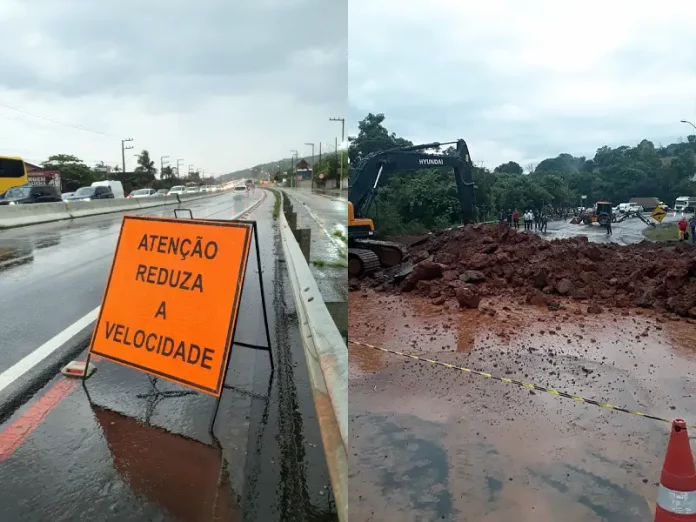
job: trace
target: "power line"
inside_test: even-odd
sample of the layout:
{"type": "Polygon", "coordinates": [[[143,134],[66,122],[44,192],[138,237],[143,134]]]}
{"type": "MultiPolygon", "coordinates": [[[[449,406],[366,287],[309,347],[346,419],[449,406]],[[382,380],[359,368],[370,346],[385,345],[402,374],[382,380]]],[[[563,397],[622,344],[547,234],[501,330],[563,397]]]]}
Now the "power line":
{"type": "Polygon", "coordinates": [[[48,117],[37,115],[11,105],[4,103],[0,102],[0,106],[2,106],[14,111],[33,117],[54,123],[55,124],[60,125],[82,131],[111,138],[116,138],[115,136],[86,128],[81,126],[59,121],[48,117]]]}

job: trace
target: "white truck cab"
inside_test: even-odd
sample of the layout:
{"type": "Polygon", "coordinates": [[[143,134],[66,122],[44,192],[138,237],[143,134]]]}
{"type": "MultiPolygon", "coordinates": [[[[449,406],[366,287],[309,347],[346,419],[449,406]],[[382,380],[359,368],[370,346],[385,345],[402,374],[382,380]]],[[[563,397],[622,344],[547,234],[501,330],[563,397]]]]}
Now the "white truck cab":
{"type": "Polygon", "coordinates": [[[91,184],[92,187],[101,186],[106,186],[110,188],[115,198],[124,198],[125,196],[124,190],[121,182],[116,180],[106,180],[104,181],[98,181],[91,184]]]}

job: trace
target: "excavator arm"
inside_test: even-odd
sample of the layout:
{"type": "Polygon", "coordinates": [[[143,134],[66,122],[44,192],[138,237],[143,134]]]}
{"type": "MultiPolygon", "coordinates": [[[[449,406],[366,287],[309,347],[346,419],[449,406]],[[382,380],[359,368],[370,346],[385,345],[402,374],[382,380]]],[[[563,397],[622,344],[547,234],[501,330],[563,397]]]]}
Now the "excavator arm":
{"type": "Polygon", "coordinates": [[[460,216],[462,224],[468,224],[474,222],[476,218],[475,188],[473,178],[473,167],[466,142],[461,139],[456,141],[456,155],[429,154],[426,150],[437,149],[450,143],[432,143],[377,152],[366,156],[354,170],[350,178],[348,243],[349,249],[349,274],[359,277],[380,267],[392,267],[400,264],[406,255],[399,244],[371,239],[374,228],[372,221],[367,218],[368,210],[374,200],[377,187],[395,173],[421,170],[427,168],[451,168],[454,173],[460,207],[460,216]]]}
{"type": "Polygon", "coordinates": [[[377,187],[390,176],[398,172],[420,170],[426,168],[448,167],[453,169],[460,206],[460,213],[462,224],[468,224],[474,221],[476,217],[475,204],[475,193],[473,177],[473,167],[466,142],[461,139],[456,141],[456,156],[429,154],[423,151],[429,149],[438,148],[443,144],[433,143],[378,152],[368,155],[354,170],[351,177],[351,186],[349,192],[349,202],[353,205],[355,218],[359,219],[365,217],[369,208],[373,201],[377,187]]]}

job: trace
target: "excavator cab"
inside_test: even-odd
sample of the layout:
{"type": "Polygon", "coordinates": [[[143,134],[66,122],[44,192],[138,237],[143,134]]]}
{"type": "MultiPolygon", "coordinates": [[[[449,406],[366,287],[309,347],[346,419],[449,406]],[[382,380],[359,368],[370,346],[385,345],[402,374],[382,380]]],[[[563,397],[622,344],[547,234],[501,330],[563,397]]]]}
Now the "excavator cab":
{"type": "Polygon", "coordinates": [[[375,231],[373,221],[367,217],[368,210],[374,200],[376,188],[393,174],[405,171],[415,171],[427,168],[449,167],[453,169],[459,199],[462,224],[467,224],[475,220],[475,192],[473,178],[473,167],[466,142],[461,139],[455,142],[418,145],[377,152],[367,155],[353,171],[349,190],[348,221],[348,267],[350,276],[359,277],[381,268],[389,268],[401,264],[405,256],[405,250],[397,243],[372,239],[375,231]],[[456,155],[431,154],[425,151],[432,149],[439,149],[443,145],[456,144],[456,155]]]}

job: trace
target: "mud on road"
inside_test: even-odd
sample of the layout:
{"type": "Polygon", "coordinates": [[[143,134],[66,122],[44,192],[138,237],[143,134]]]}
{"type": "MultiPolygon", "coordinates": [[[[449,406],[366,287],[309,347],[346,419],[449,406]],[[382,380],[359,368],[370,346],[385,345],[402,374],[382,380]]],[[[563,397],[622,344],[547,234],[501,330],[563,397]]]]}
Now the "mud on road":
{"type": "MultiPolygon", "coordinates": [[[[364,521],[596,521],[651,520],[670,425],[613,411],[349,344],[351,453],[349,466],[351,516],[364,521]]],[[[560,295],[555,289],[561,274],[574,281],[582,281],[583,263],[597,263],[581,253],[592,246],[575,241],[578,246],[552,246],[543,253],[559,248],[573,259],[584,258],[576,272],[545,258],[521,269],[531,277],[531,285],[516,269],[509,278],[521,282],[476,290],[478,308],[460,308],[455,289],[433,296],[435,285],[414,284],[411,292],[375,281],[359,290],[354,281],[349,298],[349,338],[568,392],[669,419],[679,416],[696,423],[693,389],[696,382],[696,321],[667,311],[666,299],[649,309],[640,308],[624,286],[613,284],[627,295],[626,302],[604,298],[601,313],[588,315],[589,300],[560,295]],[[547,290],[534,285],[534,275],[542,268],[547,269],[547,290]],[[552,300],[552,306],[534,304],[538,295],[552,300]]],[[[668,256],[641,245],[647,265],[625,267],[625,271],[662,272],[662,285],[667,271],[693,260],[689,252],[668,256]]],[[[475,268],[466,265],[457,270],[479,270],[487,278],[498,277],[483,263],[475,268]]],[[[438,252],[451,253],[452,241],[442,241],[438,252]]],[[[498,250],[520,262],[514,250],[499,246],[498,250]]],[[[630,256],[607,247],[600,255],[630,256]]],[[[524,250],[533,239],[520,239],[520,252],[524,250]]],[[[630,276],[623,270],[614,276],[621,282],[630,276]]],[[[596,271],[583,289],[601,277],[596,271]]],[[[485,283],[463,282],[464,289],[485,283]]],[[[655,282],[660,277],[657,272],[646,279],[655,282]]]]}
{"type": "MultiPolygon", "coordinates": [[[[440,304],[456,299],[462,307],[477,308],[481,297],[500,295],[520,297],[533,304],[556,306],[557,297],[564,296],[602,306],[627,308],[637,306],[696,318],[696,248],[688,244],[667,245],[647,242],[625,246],[589,243],[586,236],[547,241],[534,234],[523,233],[499,225],[474,225],[429,235],[408,247],[408,254],[414,267],[410,275],[396,287],[391,284],[390,274],[380,273],[361,284],[389,292],[410,292],[429,297],[440,304]]],[[[354,280],[350,288],[355,289],[361,285],[354,280]]],[[[602,311],[596,305],[592,311],[602,311]]]]}

